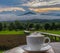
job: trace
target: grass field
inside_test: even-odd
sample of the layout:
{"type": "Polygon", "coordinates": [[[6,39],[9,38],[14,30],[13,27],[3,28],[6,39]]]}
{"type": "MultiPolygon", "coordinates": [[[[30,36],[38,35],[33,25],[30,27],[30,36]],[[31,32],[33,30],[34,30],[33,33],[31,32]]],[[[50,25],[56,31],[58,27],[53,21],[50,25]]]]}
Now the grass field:
{"type": "MultiPolygon", "coordinates": [[[[10,31],[6,30],[8,31],[0,31],[0,36],[1,34],[3,35],[7,35],[10,34],[8,35],[13,34],[11,35],[16,34],[24,34],[24,31],[23,30],[19,31],[10,31]]],[[[54,30],[46,30],[48,31],[44,30],[40,30],[40,32],[45,32],[55,34],[59,34],[60,36],[60,31],[54,30]]]]}
{"type": "Polygon", "coordinates": [[[24,31],[20,30],[22,31],[10,31],[6,30],[8,31],[0,31],[0,36],[2,34],[7,35],[5,34],[9,35],[7,34],[13,34],[11,35],[16,34],[24,34],[24,31]]]}
{"type": "Polygon", "coordinates": [[[2,53],[4,52],[0,50],[0,53],[2,53]]]}
{"type": "Polygon", "coordinates": [[[45,32],[55,34],[59,34],[60,36],[60,30],[46,30],[48,31],[44,30],[41,30],[41,32],[45,32]]]}

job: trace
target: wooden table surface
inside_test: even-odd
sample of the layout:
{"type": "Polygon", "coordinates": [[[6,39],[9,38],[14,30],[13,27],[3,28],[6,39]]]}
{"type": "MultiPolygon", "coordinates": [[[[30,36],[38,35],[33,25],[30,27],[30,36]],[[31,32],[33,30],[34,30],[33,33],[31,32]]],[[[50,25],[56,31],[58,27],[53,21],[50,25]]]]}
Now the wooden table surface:
{"type": "MultiPolygon", "coordinates": [[[[53,42],[49,44],[53,47],[51,49],[44,53],[60,53],[60,42],[53,42]]],[[[2,53],[24,53],[25,51],[21,49],[21,46],[14,48],[4,52],[2,53]]]]}

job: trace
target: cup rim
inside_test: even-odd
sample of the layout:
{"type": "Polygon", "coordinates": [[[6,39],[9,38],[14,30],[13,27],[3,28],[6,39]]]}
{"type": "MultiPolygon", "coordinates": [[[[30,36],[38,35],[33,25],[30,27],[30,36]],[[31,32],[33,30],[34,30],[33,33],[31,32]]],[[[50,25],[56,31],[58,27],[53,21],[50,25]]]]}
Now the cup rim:
{"type": "Polygon", "coordinates": [[[30,35],[25,37],[46,37],[42,35],[43,36],[36,36],[38,35],[34,36],[30,35]]]}

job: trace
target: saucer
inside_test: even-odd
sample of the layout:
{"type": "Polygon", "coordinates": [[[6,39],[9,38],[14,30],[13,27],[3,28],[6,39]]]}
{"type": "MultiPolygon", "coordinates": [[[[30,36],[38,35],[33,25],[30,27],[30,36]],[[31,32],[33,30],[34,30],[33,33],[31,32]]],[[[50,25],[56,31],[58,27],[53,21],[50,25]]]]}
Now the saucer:
{"type": "MultiPolygon", "coordinates": [[[[44,47],[39,50],[31,50],[31,49],[28,45],[24,45],[20,47],[23,49],[23,50],[31,52],[32,51],[41,51],[42,52],[47,51],[51,48],[53,48],[49,45],[48,45],[44,47]]],[[[46,44],[45,43],[45,45],[46,45],[46,44]]]]}

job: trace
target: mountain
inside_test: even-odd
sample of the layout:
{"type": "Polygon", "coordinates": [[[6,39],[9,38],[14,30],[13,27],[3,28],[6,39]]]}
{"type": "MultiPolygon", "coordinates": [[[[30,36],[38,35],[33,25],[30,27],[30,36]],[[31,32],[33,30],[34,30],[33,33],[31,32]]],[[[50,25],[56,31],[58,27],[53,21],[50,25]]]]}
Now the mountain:
{"type": "Polygon", "coordinates": [[[22,15],[36,15],[36,13],[32,12],[28,12],[26,13],[22,15]]]}
{"type": "Polygon", "coordinates": [[[21,20],[27,20],[40,19],[44,19],[42,20],[46,19],[51,20],[56,19],[60,19],[60,11],[50,11],[42,13],[38,13],[31,11],[20,11],[16,10],[18,11],[6,11],[0,12],[0,21],[8,21],[21,20]]]}
{"type": "Polygon", "coordinates": [[[60,19],[51,19],[53,20],[45,19],[34,19],[30,20],[21,20],[21,22],[30,22],[34,23],[32,22],[41,23],[45,23],[50,22],[48,23],[56,22],[60,22],[60,19]]]}

